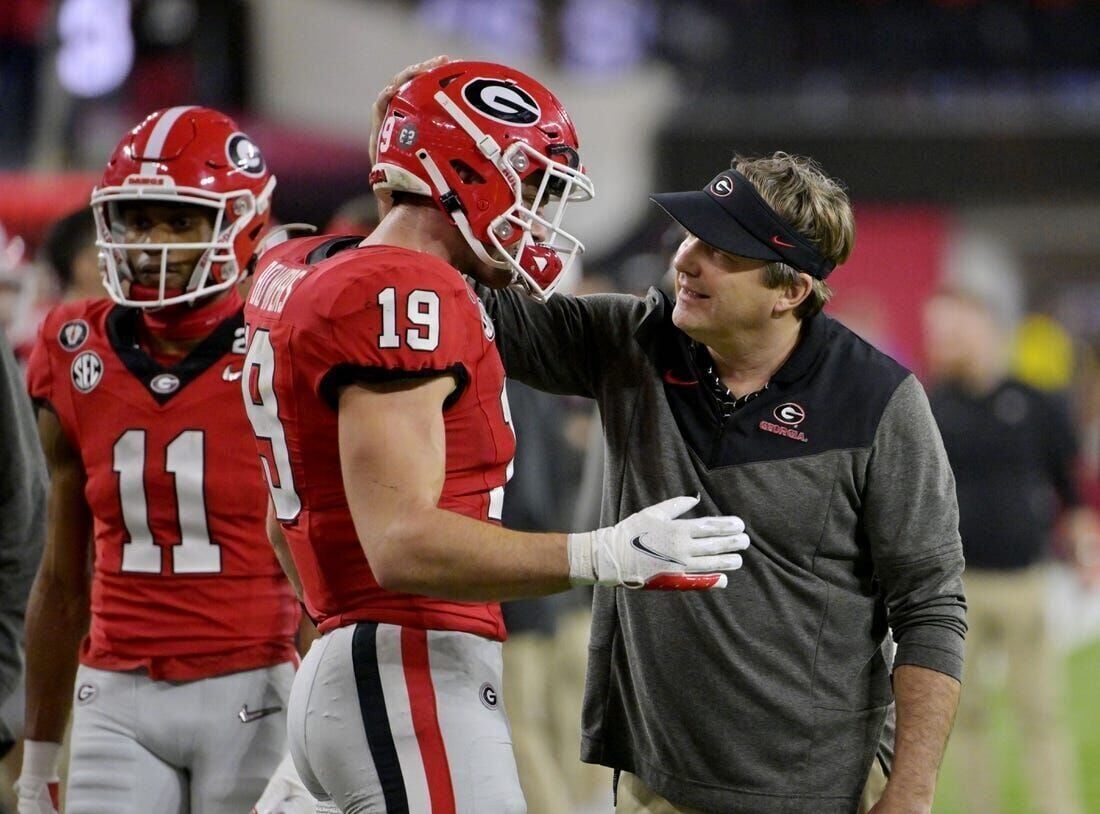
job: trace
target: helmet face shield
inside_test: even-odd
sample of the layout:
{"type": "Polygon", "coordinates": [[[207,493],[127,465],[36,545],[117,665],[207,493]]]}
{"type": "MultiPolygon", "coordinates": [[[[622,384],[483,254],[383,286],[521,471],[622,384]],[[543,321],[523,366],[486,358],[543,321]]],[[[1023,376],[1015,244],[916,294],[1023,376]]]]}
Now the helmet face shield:
{"type": "Polygon", "coordinates": [[[246,190],[224,195],[197,195],[191,190],[168,191],[162,188],[152,193],[117,187],[94,191],[92,202],[105,276],[104,283],[111,298],[117,303],[131,307],[154,308],[185,303],[226,290],[241,281],[246,270],[240,266],[235,246],[238,236],[256,215],[257,203],[251,192],[246,190]],[[132,240],[124,213],[127,207],[146,205],[194,207],[209,214],[212,226],[209,240],[153,242],[147,239],[132,240]],[[183,285],[169,285],[169,268],[173,253],[201,251],[183,285]],[[155,286],[141,285],[140,292],[133,290],[136,279],[130,256],[139,251],[147,258],[147,263],[159,269],[155,286]],[[231,221],[228,212],[236,215],[231,221]]]}
{"type": "Polygon", "coordinates": [[[207,108],[183,106],[156,111],[125,135],[117,146],[91,199],[106,289],[114,302],[131,307],[153,308],[193,302],[233,287],[248,273],[255,250],[270,218],[270,198],[276,182],[256,144],[226,115],[207,108]],[[143,208],[166,210],[191,206],[209,215],[210,234],[168,229],[147,230],[127,223],[126,212],[143,208]]]}
{"type": "Polygon", "coordinates": [[[489,242],[495,250],[491,255],[497,264],[512,269],[515,284],[537,300],[544,300],[551,295],[559,280],[563,279],[577,256],[584,252],[584,244],[562,225],[568,203],[590,200],[594,195],[593,184],[583,170],[550,159],[536,152],[523,142],[516,142],[506,150],[499,163],[501,172],[512,186],[515,198],[512,206],[492,221],[488,231],[489,242]],[[533,166],[537,169],[527,174],[526,184],[517,171],[526,171],[533,166]],[[549,256],[547,249],[557,257],[549,256]]]}

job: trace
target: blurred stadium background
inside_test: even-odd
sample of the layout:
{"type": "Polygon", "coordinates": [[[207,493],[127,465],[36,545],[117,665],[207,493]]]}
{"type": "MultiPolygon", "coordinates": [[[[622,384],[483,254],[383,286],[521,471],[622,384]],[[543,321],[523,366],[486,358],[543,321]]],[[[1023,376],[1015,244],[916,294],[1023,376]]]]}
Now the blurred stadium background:
{"type": "MultiPolygon", "coordinates": [[[[832,281],[838,294],[828,310],[918,372],[922,369],[920,306],[928,295],[947,280],[986,298],[1017,325],[1017,372],[1030,382],[1070,397],[1082,441],[1082,476],[1093,505],[1100,505],[1100,175],[1100,0],[307,0],[0,0],[0,322],[17,345],[31,340],[38,317],[58,292],[40,250],[51,223],[83,204],[118,135],[156,108],[191,102],[231,112],[263,148],[279,182],[274,213],[282,220],[327,224],[340,205],[367,191],[370,106],[378,91],[400,67],[438,53],[510,62],[534,74],[557,92],[577,121],[585,163],[597,186],[597,200],[583,208],[588,252],[579,286],[641,292],[664,276],[672,237],[645,198],[650,190],[700,187],[734,154],[781,150],[812,155],[849,185],[857,213],[857,247],[851,261],[832,281]]],[[[1081,778],[1089,811],[1100,812],[1100,601],[1066,571],[1052,597],[1052,615],[1069,667],[1068,706],[1081,757],[1081,778]]],[[[947,771],[935,811],[961,812],[958,777],[947,771]]],[[[1021,757],[1004,709],[998,758],[1018,770],[1021,757]]],[[[1004,789],[1005,812],[1029,812],[1024,788],[1015,782],[1004,789]]]]}

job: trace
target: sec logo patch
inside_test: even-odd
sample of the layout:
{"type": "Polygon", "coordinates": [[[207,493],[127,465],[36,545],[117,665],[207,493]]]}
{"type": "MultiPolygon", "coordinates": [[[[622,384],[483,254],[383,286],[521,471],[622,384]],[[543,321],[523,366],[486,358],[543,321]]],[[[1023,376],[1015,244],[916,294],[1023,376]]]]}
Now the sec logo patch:
{"type": "Polygon", "coordinates": [[[94,351],[85,351],[76,356],[71,366],[71,376],[74,387],[82,393],[88,393],[96,387],[103,375],[103,365],[99,356],[94,351]]]}

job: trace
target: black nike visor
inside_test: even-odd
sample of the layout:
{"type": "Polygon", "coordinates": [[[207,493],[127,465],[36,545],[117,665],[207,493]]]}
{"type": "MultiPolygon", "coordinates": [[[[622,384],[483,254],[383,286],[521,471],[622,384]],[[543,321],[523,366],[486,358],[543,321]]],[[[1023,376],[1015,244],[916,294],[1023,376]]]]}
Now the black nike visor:
{"type": "Polygon", "coordinates": [[[773,262],[783,262],[818,279],[823,279],[835,268],[835,263],[825,258],[812,243],[794,229],[768,205],[745,176],[735,170],[725,170],[713,179],[703,190],[655,194],[649,197],[690,233],[707,244],[730,254],[773,262]]]}

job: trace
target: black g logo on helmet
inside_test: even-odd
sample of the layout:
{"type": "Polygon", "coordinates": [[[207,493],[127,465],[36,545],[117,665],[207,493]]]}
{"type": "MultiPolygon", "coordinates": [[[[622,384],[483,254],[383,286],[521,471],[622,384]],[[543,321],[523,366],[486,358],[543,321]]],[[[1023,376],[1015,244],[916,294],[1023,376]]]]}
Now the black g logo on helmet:
{"type": "Polygon", "coordinates": [[[467,103],[485,117],[506,124],[529,126],[538,122],[541,116],[541,109],[533,97],[517,85],[497,79],[478,78],[467,83],[462,91],[462,96],[467,103]]]}
{"type": "Polygon", "coordinates": [[[242,133],[234,133],[228,139],[226,145],[226,152],[229,163],[245,174],[252,176],[262,176],[266,169],[266,165],[258,146],[246,135],[242,133]]]}

